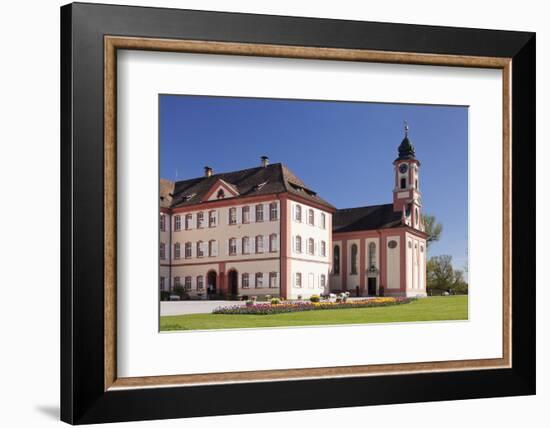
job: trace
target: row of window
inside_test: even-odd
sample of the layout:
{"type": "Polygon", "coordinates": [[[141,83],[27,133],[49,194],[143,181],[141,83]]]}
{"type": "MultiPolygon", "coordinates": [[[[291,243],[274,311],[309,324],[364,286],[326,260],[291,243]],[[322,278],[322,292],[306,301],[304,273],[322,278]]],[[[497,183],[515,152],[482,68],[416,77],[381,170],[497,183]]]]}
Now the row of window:
{"type": "MultiPolygon", "coordinates": [[[[350,275],[358,275],[358,248],[357,244],[351,244],[351,252],[350,265],[351,263],[350,275]]],[[[340,246],[335,244],[333,252],[333,275],[340,275],[340,246]]],[[[368,248],[368,268],[375,267],[376,265],[376,245],[374,242],[370,242],[368,248]]]]}
{"type": "MultiPolygon", "coordinates": [[[[199,212],[195,214],[195,221],[193,221],[193,214],[189,213],[184,216],[178,215],[174,215],[174,231],[189,230],[194,228],[201,229],[207,226],[210,228],[216,227],[218,222],[218,215],[217,210],[211,210],[207,212],[207,220],[205,217],[205,212],[199,212]]],[[[254,219],[251,218],[251,206],[244,206],[239,208],[235,207],[229,208],[228,215],[227,224],[236,224],[239,222],[244,224],[252,222],[262,222],[265,220],[264,209],[264,204],[258,204],[254,206],[254,219]],[[240,222],[238,215],[240,213],[240,222]]],[[[276,221],[279,219],[278,206],[278,202],[273,202],[268,205],[269,209],[268,215],[269,221],[276,221]]],[[[166,231],[166,215],[160,214],[160,231],[166,231]]]]}
{"type": "MultiPolygon", "coordinates": [[[[306,223],[309,225],[315,226],[316,224],[321,228],[326,230],[326,214],[321,212],[317,224],[315,219],[316,219],[315,212],[312,208],[308,208],[306,215],[306,223]]],[[[299,222],[303,222],[303,211],[301,205],[296,204],[294,207],[294,221],[299,222]]]]}
{"type": "Polygon", "coordinates": [[[304,241],[300,235],[296,235],[293,240],[293,246],[294,252],[300,254],[304,252],[311,255],[318,255],[324,257],[326,256],[326,242],[323,240],[320,241],[318,246],[313,238],[308,238],[305,242],[305,249],[303,240],[304,241]]]}
{"type": "MultiPolygon", "coordinates": [[[[245,289],[252,288],[278,288],[278,272],[269,272],[267,282],[264,281],[264,273],[258,272],[254,274],[244,273],[241,274],[241,288],[245,289]]],[[[200,291],[205,289],[205,275],[199,275],[195,277],[194,285],[192,276],[187,276],[183,277],[177,276],[174,277],[174,287],[183,286],[186,291],[190,291],[194,289],[200,291]]],[[[160,284],[162,290],[165,286],[165,277],[160,277],[160,284]]]]}
{"type": "MultiPolygon", "coordinates": [[[[261,254],[266,252],[266,243],[268,252],[274,253],[278,251],[279,245],[277,234],[272,234],[268,236],[258,235],[254,237],[245,236],[240,239],[232,238],[226,241],[228,255],[247,254],[261,254]],[[267,243],[264,241],[267,237],[267,243]]],[[[207,242],[199,241],[194,244],[190,241],[183,244],[183,257],[187,259],[194,257],[216,257],[218,254],[218,240],[211,240],[207,242]]],[[[177,241],[174,245],[174,259],[178,259],[182,258],[182,244],[177,241]]],[[[166,253],[166,244],[161,242],[159,250],[159,255],[161,260],[165,260],[167,256],[166,253]]]]}
{"type": "MultiPolygon", "coordinates": [[[[294,278],[294,288],[303,288],[303,276],[301,272],[296,272],[294,278]]],[[[315,276],[313,273],[309,273],[307,277],[307,284],[308,288],[315,288],[315,276]]],[[[318,282],[318,288],[324,289],[326,285],[326,274],[320,274],[318,282]]]]}

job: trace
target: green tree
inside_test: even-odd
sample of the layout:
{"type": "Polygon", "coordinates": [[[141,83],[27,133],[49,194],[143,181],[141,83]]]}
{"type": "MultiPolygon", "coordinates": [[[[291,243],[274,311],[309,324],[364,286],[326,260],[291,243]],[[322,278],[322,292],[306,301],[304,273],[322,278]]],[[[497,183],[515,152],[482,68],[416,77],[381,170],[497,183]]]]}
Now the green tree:
{"type": "Polygon", "coordinates": [[[468,284],[464,278],[464,272],[461,270],[454,270],[452,263],[452,256],[448,255],[441,255],[430,258],[427,263],[427,290],[429,295],[439,295],[445,292],[448,292],[452,294],[468,294],[468,284]]]}
{"type": "Polygon", "coordinates": [[[433,256],[428,260],[427,267],[427,289],[429,294],[440,294],[445,291],[449,290],[454,279],[454,270],[452,264],[452,256],[448,255],[433,256]]]}
{"type": "Polygon", "coordinates": [[[422,216],[425,229],[425,231],[428,235],[426,242],[428,248],[432,242],[439,241],[443,229],[443,225],[436,220],[435,216],[426,214],[422,216]]]}

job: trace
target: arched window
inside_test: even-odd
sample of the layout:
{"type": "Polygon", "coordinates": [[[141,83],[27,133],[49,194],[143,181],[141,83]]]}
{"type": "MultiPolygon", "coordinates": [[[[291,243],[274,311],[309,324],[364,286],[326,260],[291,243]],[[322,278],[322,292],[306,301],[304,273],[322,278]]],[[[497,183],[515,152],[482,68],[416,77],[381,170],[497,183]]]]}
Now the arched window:
{"type": "Polygon", "coordinates": [[[223,189],[219,189],[217,193],[217,199],[223,199],[225,197],[225,193],[223,189]]]}
{"type": "Polygon", "coordinates": [[[418,179],[416,179],[415,182],[415,188],[418,189],[418,179]]]}
{"type": "Polygon", "coordinates": [[[242,253],[245,254],[249,254],[250,252],[250,238],[247,236],[246,236],[242,238],[242,253]]]}
{"type": "Polygon", "coordinates": [[[159,254],[160,259],[164,260],[166,257],[166,248],[165,243],[160,243],[159,254]]]}
{"type": "Polygon", "coordinates": [[[202,275],[198,275],[200,276],[197,276],[197,290],[203,290],[204,286],[204,277],[202,275]]]}
{"type": "Polygon", "coordinates": [[[181,217],[178,215],[177,214],[174,218],[174,230],[177,231],[181,230],[181,217]]]}
{"type": "Polygon", "coordinates": [[[308,239],[307,250],[308,254],[314,255],[314,247],[315,245],[313,237],[308,239]]]}
{"type": "Polygon", "coordinates": [[[368,253],[368,266],[369,268],[377,266],[376,265],[376,245],[373,241],[369,244],[368,253]]]}
{"type": "Polygon", "coordinates": [[[324,289],[326,285],[326,276],[323,274],[321,274],[320,279],[319,288],[320,288],[324,289]]]}
{"type": "MultiPolygon", "coordinates": [[[[191,276],[186,276],[184,282],[185,280],[185,290],[190,291],[192,287],[192,280],[191,276]]],[[[179,282],[179,277],[175,277],[175,281],[177,278],[177,284],[174,285],[176,286],[180,285],[179,282]]]]}
{"type": "Polygon", "coordinates": [[[249,274],[247,273],[243,273],[242,275],[242,279],[241,284],[242,284],[242,288],[249,288],[249,274]]]}
{"type": "Polygon", "coordinates": [[[333,255],[333,271],[334,275],[339,275],[340,271],[340,248],[338,245],[334,246],[333,255]]]}
{"type": "Polygon", "coordinates": [[[174,244],[174,258],[176,259],[180,259],[181,255],[181,250],[180,243],[178,242],[174,244]]]}
{"type": "Polygon", "coordinates": [[[203,243],[202,241],[198,241],[196,244],[196,249],[197,257],[203,257],[204,255],[204,248],[203,243]]]}
{"type": "Polygon", "coordinates": [[[185,258],[191,258],[192,256],[192,246],[191,242],[186,242],[185,245],[185,252],[184,254],[185,258]]]}
{"type": "Polygon", "coordinates": [[[295,249],[296,253],[301,253],[302,251],[302,239],[299,235],[295,237],[295,249]]]}
{"type": "Polygon", "coordinates": [[[402,177],[400,182],[402,184],[400,185],[401,189],[405,189],[406,187],[406,178],[403,177],[403,179],[402,177]]]}
{"type": "Polygon", "coordinates": [[[192,219],[192,214],[187,214],[185,217],[185,229],[187,230],[191,229],[192,219]]]}
{"type": "Polygon", "coordinates": [[[229,255],[236,255],[237,251],[237,247],[236,238],[230,238],[229,241],[229,255]]]}
{"type": "Polygon", "coordinates": [[[295,208],[295,221],[300,222],[302,221],[302,208],[300,205],[296,205],[295,208]]]}
{"type": "Polygon", "coordinates": [[[255,238],[255,243],[256,253],[263,253],[264,251],[264,245],[263,236],[261,235],[257,235],[255,238]]]}
{"type": "Polygon", "coordinates": [[[357,257],[358,249],[356,244],[353,244],[351,247],[351,275],[357,275],[357,257]]]}
{"type": "Polygon", "coordinates": [[[308,224],[310,225],[314,225],[314,211],[313,209],[309,209],[308,212],[308,224]]]}
{"type": "Polygon", "coordinates": [[[160,231],[165,231],[165,216],[166,215],[162,214],[160,216],[160,231]]]}
{"type": "Polygon", "coordinates": [[[269,250],[270,252],[274,252],[278,251],[278,247],[277,236],[275,233],[269,236],[269,250]]]}
{"type": "Polygon", "coordinates": [[[320,226],[322,229],[326,229],[326,215],[325,213],[321,213],[321,222],[320,226]]]}
{"type": "Polygon", "coordinates": [[[320,255],[324,257],[326,256],[326,243],[325,241],[321,241],[320,248],[320,255]]]}

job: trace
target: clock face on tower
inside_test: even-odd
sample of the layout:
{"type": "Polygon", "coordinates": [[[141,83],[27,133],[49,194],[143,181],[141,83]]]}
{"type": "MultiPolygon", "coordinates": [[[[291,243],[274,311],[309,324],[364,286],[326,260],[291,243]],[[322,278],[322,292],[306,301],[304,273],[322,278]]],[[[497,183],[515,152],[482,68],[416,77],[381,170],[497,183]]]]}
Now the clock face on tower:
{"type": "Polygon", "coordinates": [[[399,166],[399,172],[403,174],[407,172],[408,168],[408,165],[405,163],[404,163],[399,166]]]}

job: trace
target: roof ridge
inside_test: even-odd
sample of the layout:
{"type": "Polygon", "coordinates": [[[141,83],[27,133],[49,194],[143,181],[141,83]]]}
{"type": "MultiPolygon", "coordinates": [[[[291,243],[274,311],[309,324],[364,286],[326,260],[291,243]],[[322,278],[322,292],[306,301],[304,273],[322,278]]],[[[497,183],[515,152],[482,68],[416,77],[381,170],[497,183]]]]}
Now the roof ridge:
{"type": "Polygon", "coordinates": [[[362,206],[357,207],[341,208],[336,209],[339,211],[349,210],[353,210],[360,209],[377,207],[393,205],[393,203],[387,203],[383,204],[379,204],[362,206]]]}
{"type": "Polygon", "coordinates": [[[199,180],[209,178],[220,178],[220,176],[231,174],[240,173],[247,171],[258,170],[266,168],[273,167],[278,165],[282,165],[282,163],[278,162],[276,163],[272,163],[265,167],[263,166],[258,166],[250,168],[246,168],[237,170],[221,172],[213,174],[209,177],[205,176],[198,176],[176,181],[173,183],[178,183],[195,180],[199,180]]]}

